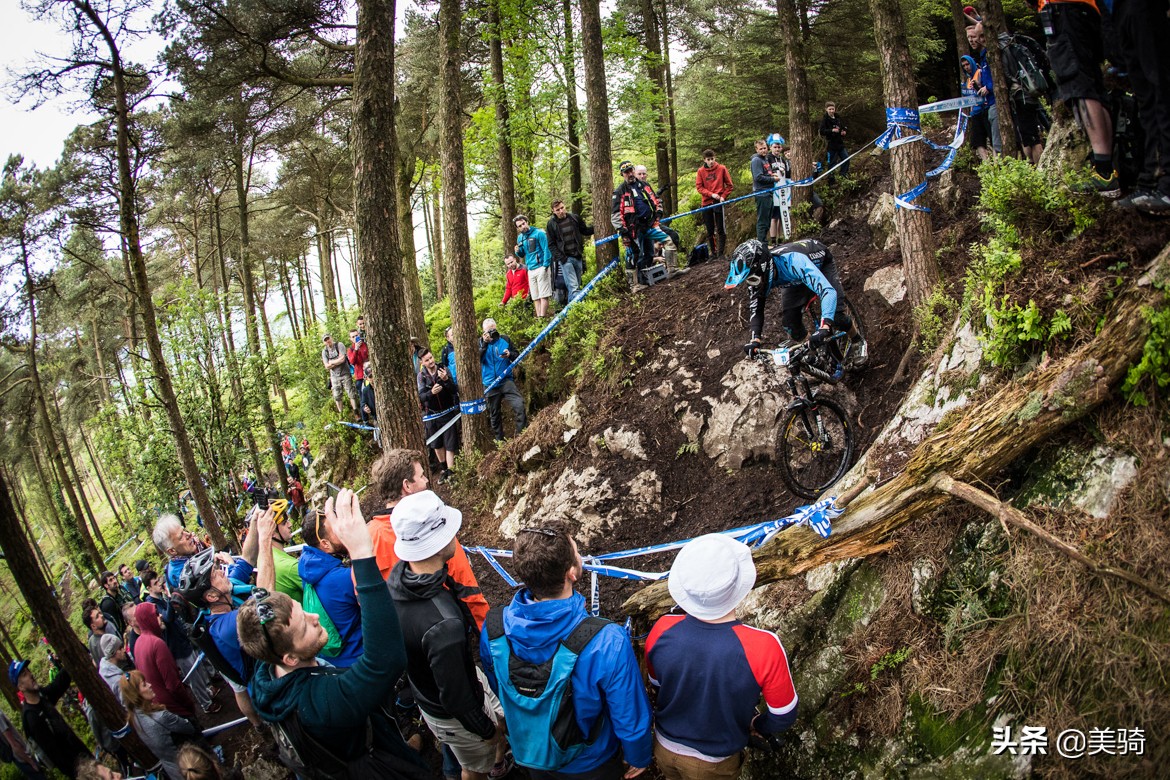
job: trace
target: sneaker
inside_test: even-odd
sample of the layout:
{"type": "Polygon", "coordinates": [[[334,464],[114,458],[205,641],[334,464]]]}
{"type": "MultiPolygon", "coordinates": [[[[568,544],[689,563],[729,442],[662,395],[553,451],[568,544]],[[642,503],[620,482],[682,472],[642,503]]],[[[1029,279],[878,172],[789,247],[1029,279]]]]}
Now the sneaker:
{"type": "Polygon", "coordinates": [[[1134,198],[1134,203],[1137,209],[1143,213],[1155,216],[1170,216],[1170,195],[1159,192],[1153,191],[1134,198]]]}
{"type": "Polygon", "coordinates": [[[1102,197],[1111,199],[1116,198],[1120,195],[1120,184],[1116,171],[1111,172],[1110,176],[1105,179],[1093,170],[1089,180],[1075,187],[1074,191],[1082,193],[1096,193],[1102,197]]]}
{"type": "Polygon", "coordinates": [[[1112,207],[1117,210],[1126,211],[1132,211],[1137,209],[1137,200],[1151,195],[1155,194],[1151,189],[1140,188],[1134,190],[1128,195],[1113,202],[1112,207]]]}

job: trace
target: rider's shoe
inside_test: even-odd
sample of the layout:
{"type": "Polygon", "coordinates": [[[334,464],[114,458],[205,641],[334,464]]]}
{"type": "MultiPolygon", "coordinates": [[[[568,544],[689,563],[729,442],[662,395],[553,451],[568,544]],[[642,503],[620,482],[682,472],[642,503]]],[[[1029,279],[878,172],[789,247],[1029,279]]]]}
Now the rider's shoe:
{"type": "Polygon", "coordinates": [[[856,336],[850,339],[847,360],[853,368],[858,368],[864,366],[868,360],[868,345],[865,339],[859,336],[856,336]]]}

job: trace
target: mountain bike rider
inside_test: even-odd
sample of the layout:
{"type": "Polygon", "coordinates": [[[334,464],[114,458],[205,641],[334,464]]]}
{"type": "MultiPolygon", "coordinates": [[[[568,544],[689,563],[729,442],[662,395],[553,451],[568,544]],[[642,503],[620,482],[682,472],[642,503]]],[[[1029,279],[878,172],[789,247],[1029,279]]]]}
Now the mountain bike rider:
{"type": "Polygon", "coordinates": [[[764,310],[769,290],[775,287],[782,287],[782,325],[791,339],[803,341],[807,334],[810,344],[818,345],[831,337],[835,326],[848,334],[852,347],[854,367],[865,362],[867,354],[864,340],[845,311],[838,311],[838,290],[840,286],[831,252],[824,243],[811,239],[782,244],[769,250],[760,240],[752,239],[740,244],[732,255],[725,289],[732,289],[746,281],[748,285],[751,339],[743,348],[748,357],[754,357],[760,349],[764,323],[764,310]],[[820,298],[821,319],[818,328],[813,334],[808,335],[802,317],[802,310],[815,296],[820,298]]]}

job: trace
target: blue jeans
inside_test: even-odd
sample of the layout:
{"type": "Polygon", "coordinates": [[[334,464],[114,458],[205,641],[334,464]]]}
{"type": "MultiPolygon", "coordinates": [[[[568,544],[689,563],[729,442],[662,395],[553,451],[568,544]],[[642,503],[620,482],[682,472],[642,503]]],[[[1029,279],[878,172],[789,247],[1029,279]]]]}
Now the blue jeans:
{"type": "MultiPolygon", "coordinates": [[[[828,149],[827,154],[826,167],[830,169],[848,157],[847,151],[843,148],[839,150],[828,149]]],[[[849,171],[849,162],[847,162],[840,168],[828,177],[832,180],[836,175],[847,176],[849,171]]]]}
{"type": "Polygon", "coordinates": [[[581,281],[583,274],[583,263],[581,258],[573,257],[566,257],[561,266],[563,276],[566,288],[568,301],[572,301],[577,294],[581,287],[581,281]]]}

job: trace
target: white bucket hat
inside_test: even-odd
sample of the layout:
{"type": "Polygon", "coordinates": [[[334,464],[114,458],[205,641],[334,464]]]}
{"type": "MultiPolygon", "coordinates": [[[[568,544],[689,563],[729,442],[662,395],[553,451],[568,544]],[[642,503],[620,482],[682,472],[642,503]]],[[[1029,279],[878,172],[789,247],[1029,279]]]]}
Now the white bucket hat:
{"type": "Polygon", "coordinates": [[[729,614],[752,589],[756,578],[756,572],[750,548],[741,542],[723,534],[708,534],[692,540],[681,549],[670,570],[668,581],[669,592],[679,606],[692,616],[701,620],[714,620],[729,614]]]}
{"type": "Polygon", "coordinates": [[[462,515],[460,511],[447,505],[432,491],[427,490],[403,497],[394,508],[391,517],[391,524],[396,536],[394,550],[396,557],[409,562],[423,561],[441,551],[456,535],[461,525],[462,515]]]}

